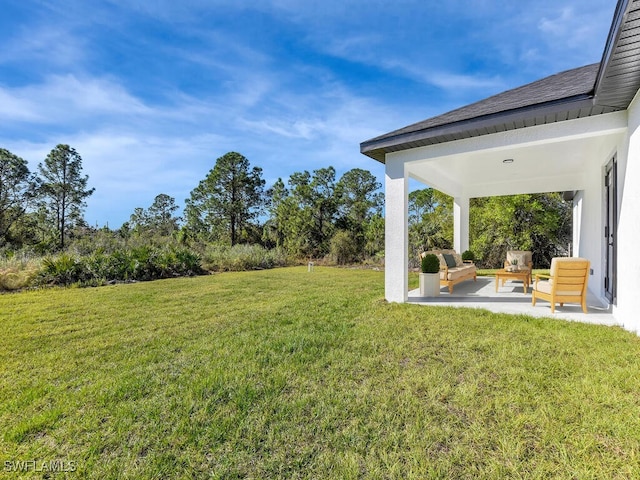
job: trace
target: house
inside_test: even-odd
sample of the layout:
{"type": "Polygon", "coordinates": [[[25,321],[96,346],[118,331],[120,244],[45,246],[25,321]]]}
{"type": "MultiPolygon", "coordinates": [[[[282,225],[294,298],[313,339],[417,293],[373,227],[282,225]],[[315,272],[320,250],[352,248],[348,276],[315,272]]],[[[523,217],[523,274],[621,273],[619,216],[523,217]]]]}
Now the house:
{"type": "Polygon", "coordinates": [[[561,191],[573,202],[573,255],[590,259],[592,269],[589,281],[590,293],[610,307],[617,322],[629,331],[640,332],[640,120],[640,0],[619,0],[600,63],[569,70],[361,143],[361,153],[385,164],[386,224],[385,297],[390,302],[406,302],[408,297],[408,181],[412,178],[454,197],[454,248],[461,253],[469,247],[469,200],[476,197],[561,191]]]}

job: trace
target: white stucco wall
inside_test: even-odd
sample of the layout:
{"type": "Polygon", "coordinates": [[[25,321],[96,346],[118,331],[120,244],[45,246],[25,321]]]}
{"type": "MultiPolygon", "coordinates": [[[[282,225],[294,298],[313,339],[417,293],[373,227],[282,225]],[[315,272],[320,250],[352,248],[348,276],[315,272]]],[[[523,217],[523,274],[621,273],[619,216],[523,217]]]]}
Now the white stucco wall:
{"type": "Polygon", "coordinates": [[[618,162],[618,175],[621,179],[621,170],[621,163],[626,163],[627,153],[627,138],[625,133],[614,147],[607,143],[595,148],[590,157],[585,158],[584,169],[586,176],[584,189],[579,192],[574,199],[574,248],[573,255],[589,259],[593,273],[589,278],[589,291],[604,305],[608,304],[605,294],[604,280],[606,265],[606,243],[604,228],[606,216],[606,203],[604,182],[605,168],[614,155],[618,162]]]}
{"type": "MultiPolygon", "coordinates": [[[[604,223],[603,192],[603,174],[599,165],[603,162],[594,160],[584,167],[590,172],[587,177],[585,189],[574,199],[574,204],[579,201],[579,215],[578,224],[574,223],[574,238],[576,234],[578,228],[579,241],[574,246],[573,256],[590,259],[592,272],[589,278],[588,290],[604,304],[608,303],[604,294],[604,242],[603,227],[604,223]]],[[[600,158],[607,158],[604,152],[600,158]]]]}
{"type": "Polygon", "coordinates": [[[619,215],[618,228],[617,301],[614,307],[614,315],[617,321],[621,322],[626,329],[640,333],[640,256],[639,252],[640,242],[640,101],[637,95],[628,110],[628,135],[618,154],[618,163],[619,215]]]}
{"type": "Polygon", "coordinates": [[[403,159],[393,159],[387,156],[385,168],[385,297],[388,301],[402,303],[407,301],[408,296],[408,176],[403,159]]]}

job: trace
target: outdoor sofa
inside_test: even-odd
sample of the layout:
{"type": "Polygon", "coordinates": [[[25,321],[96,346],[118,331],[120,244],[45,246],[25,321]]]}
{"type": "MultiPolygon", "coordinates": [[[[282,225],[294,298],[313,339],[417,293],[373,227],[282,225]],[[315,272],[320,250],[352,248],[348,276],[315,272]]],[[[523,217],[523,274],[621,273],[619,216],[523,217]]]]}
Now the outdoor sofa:
{"type": "Polygon", "coordinates": [[[440,286],[447,286],[450,294],[453,293],[453,286],[464,281],[473,279],[475,282],[477,277],[475,264],[470,261],[463,261],[460,255],[453,250],[431,250],[422,253],[421,257],[429,253],[434,254],[438,257],[440,264],[440,286]]]}

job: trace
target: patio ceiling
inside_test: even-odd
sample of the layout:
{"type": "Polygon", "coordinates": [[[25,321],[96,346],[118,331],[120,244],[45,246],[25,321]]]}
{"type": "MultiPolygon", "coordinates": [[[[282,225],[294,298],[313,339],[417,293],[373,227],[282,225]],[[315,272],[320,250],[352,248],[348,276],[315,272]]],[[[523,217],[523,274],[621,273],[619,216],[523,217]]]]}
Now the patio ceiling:
{"type": "Polygon", "coordinates": [[[400,158],[404,161],[410,177],[454,197],[465,197],[469,198],[512,194],[583,190],[586,186],[587,172],[600,166],[605,159],[614,152],[626,128],[626,111],[603,115],[515,131],[505,132],[490,136],[479,137],[387,154],[387,159],[400,158]],[[505,159],[513,159],[512,163],[504,163],[505,159]]]}

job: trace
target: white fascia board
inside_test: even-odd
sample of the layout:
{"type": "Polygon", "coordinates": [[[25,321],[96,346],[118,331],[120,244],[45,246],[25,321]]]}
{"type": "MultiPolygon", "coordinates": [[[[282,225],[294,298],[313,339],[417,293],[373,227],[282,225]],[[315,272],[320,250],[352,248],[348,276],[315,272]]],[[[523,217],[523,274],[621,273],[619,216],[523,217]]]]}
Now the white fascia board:
{"type": "Polygon", "coordinates": [[[448,156],[490,150],[495,151],[508,150],[514,147],[524,147],[611,134],[623,132],[627,129],[627,111],[621,111],[612,113],[512,130],[422,147],[415,148],[386,154],[388,159],[397,159],[406,163],[421,162],[432,159],[441,159],[448,156]]]}

